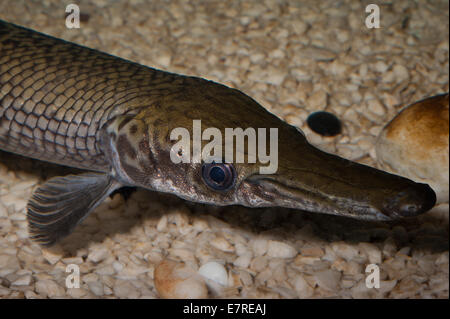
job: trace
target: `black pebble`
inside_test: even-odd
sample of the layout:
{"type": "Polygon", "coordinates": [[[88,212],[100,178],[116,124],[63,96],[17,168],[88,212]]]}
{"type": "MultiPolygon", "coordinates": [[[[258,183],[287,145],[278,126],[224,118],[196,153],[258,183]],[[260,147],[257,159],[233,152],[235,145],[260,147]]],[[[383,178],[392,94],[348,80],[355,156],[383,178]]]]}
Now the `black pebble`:
{"type": "Polygon", "coordinates": [[[315,112],[309,115],[307,119],[307,124],[312,130],[318,134],[325,136],[334,136],[341,133],[341,123],[339,119],[335,115],[328,112],[322,111],[318,111],[320,112],[315,112]]]}

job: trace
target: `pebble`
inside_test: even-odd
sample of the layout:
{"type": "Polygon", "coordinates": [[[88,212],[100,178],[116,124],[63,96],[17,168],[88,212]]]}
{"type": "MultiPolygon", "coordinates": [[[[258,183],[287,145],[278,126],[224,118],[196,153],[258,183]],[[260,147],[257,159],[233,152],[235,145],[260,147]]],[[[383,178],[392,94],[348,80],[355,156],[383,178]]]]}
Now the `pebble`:
{"type": "Polygon", "coordinates": [[[367,255],[368,259],[371,264],[381,264],[382,260],[382,254],[379,248],[373,244],[369,243],[366,243],[362,242],[364,243],[359,243],[359,246],[361,250],[362,251],[367,255]]]}
{"type": "MultiPolygon", "coordinates": [[[[138,290],[133,286],[131,282],[118,279],[115,283],[113,289],[114,293],[118,298],[127,299],[135,299],[139,298],[140,294],[138,290]]],[[[99,289],[99,287],[95,288],[93,289],[99,289]]]]}
{"type": "Polygon", "coordinates": [[[88,259],[89,260],[95,263],[98,263],[104,260],[109,256],[110,256],[110,253],[108,249],[104,247],[91,247],[89,252],[88,259]]]}
{"type": "Polygon", "coordinates": [[[267,247],[267,254],[269,257],[276,258],[292,258],[296,256],[297,254],[297,250],[293,247],[290,245],[283,242],[277,241],[269,240],[267,247]]]}
{"type": "Polygon", "coordinates": [[[5,206],[1,203],[0,204],[0,218],[6,218],[8,216],[8,212],[5,206]]]}
{"type": "Polygon", "coordinates": [[[429,184],[437,194],[437,203],[448,203],[449,199],[449,99],[448,94],[428,98],[412,104],[400,112],[381,132],[376,143],[376,154],[379,165],[389,171],[409,178],[418,182],[429,184]],[[413,121],[415,126],[410,126],[413,121]]]}
{"type": "Polygon", "coordinates": [[[200,267],[198,271],[198,273],[207,279],[211,280],[223,286],[226,286],[228,281],[228,275],[226,270],[224,266],[221,264],[217,262],[208,262],[200,267]]]}
{"type": "Polygon", "coordinates": [[[165,260],[155,268],[154,277],[155,287],[161,298],[186,299],[200,299],[207,298],[208,294],[207,288],[205,282],[201,278],[193,269],[184,264],[170,260],[165,260]]]}
{"type": "Polygon", "coordinates": [[[320,90],[313,93],[313,94],[309,96],[306,102],[307,105],[310,110],[314,110],[318,111],[324,109],[327,105],[327,94],[324,90],[320,90]]]}
{"type": "Polygon", "coordinates": [[[249,255],[242,255],[235,259],[233,263],[236,266],[242,268],[248,268],[252,259],[252,256],[248,254],[249,255]]]}
{"type": "Polygon", "coordinates": [[[358,249],[352,245],[346,244],[343,242],[332,243],[331,247],[336,254],[336,255],[349,261],[355,258],[358,254],[358,249]]]}
{"type": "Polygon", "coordinates": [[[62,251],[60,250],[57,251],[48,249],[44,249],[42,252],[42,254],[45,260],[47,260],[48,263],[52,265],[56,264],[61,258],[62,256],[62,251]]]}
{"type": "Polygon", "coordinates": [[[305,298],[309,298],[314,295],[314,290],[301,275],[296,275],[298,276],[295,276],[293,284],[294,288],[297,293],[299,298],[303,299],[305,298]]]}
{"type": "Polygon", "coordinates": [[[340,278],[341,277],[340,272],[333,270],[329,269],[327,270],[319,271],[314,274],[314,277],[318,285],[323,288],[332,291],[336,290],[339,284],[340,278]]]}
{"type": "Polygon", "coordinates": [[[26,286],[30,285],[31,281],[31,275],[26,275],[16,279],[13,283],[12,281],[12,285],[19,286],[26,286]]]}
{"type": "Polygon", "coordinates": [[[268,248],[268,240],[264,239],[252,239],[249,243],[249,244],[252,248],[255,255],[257,256],[261,256],[265,254],[267,252],[268,248]]]}
{"type": "Polygon", "coordinates": [[[211,242],[211,246],[225,252],[234,252],[235,249],[234,248],[224,237],[215,237],[211,242]]]}
{"type": "Polygon", "coordinates": [[[321,111],[319,112],[315,112],[309,115],[307,119],[307,123],[310,128],[315,132],[323,136],[333,136],[338,135],[341,131],[341,124],[338,118],[333,114],[326,112],[321,111]]]}
{"type": "Polygon", "coordinates": [[[60,297],[64,295],[65,293],[65,289],[58,285],[58,284],[51,280],[38,280],[36,283],[35,288],[36,286],[36,293],[41,294],[50,298],[60,297]]]}
{"type": "Polygon", "coordinates": [[[382,104],[376,99],[371,99],[367,101],[368,109],[368,110],[376,115],[381,117],[382,116],[385,114],[385,110],[382,104]]]}

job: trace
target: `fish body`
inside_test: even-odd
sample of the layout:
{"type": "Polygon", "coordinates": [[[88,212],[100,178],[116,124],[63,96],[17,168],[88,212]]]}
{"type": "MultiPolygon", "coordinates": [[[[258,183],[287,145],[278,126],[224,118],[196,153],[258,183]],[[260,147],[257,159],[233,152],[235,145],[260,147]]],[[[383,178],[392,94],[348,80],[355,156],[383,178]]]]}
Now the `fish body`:
{"type": "Polygon", "coordinates": [[[161,71],[46,35],[0,20],[0,149],[45,161],[90,170],[86,173],[53,178],[37,188],[28,204],[29,231],[32,239],[48,246],[66,235],[112,192],[123,186],[135,186],[173,194],[190,201],[220,205],[238,204],[250,207],[264,207],[279,206],[369,220],[387,220],[417,215],[430,209],[435,204],[435,194],[428,186],[323,152],[309,144],[302,132],[278,118],[242,92],[208,80],[161,71]],[[263,163],[203,162],[175,163],[170,156],[175,142],[170,133],[176,128],[191,128],[194,120],[200,120],[204,127],[216,128],[223,133],[228,128],[276,128],[278,136],[278,168],[275,174],[261,174],[259,169],[263,163]]]}

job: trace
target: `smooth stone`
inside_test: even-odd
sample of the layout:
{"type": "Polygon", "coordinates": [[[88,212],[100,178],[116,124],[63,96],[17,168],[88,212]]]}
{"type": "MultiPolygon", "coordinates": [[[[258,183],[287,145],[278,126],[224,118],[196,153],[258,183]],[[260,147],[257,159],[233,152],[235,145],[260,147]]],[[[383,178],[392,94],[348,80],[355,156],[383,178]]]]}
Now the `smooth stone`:
{"type": "Polygon", "coordinates": [[[417,182],[429,184],[436,193],[437,197],[437,203],[449,202],[449,93],[422,100],[412,104],[401,111],[381,132],[376,143],[376,153],[377,161],[382,168],[388,171],[411,179],[417,182]]]}
{"type": "Polygon", "coordinates": [[[308,116],[307,121],[308,126],[310,127],[312,131],[323,136],[333,136],[338,135],[341,131],[341,123],[339,119],[334,115],[330,113],[323,111],[318,111],[320,112],[315,112],[308,116]]]}

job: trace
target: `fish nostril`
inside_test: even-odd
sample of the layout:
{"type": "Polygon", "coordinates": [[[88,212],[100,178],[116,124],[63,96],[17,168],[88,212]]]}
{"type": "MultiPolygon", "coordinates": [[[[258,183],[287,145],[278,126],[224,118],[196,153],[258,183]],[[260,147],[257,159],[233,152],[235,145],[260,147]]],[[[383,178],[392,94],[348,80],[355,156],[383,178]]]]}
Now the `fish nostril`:
{"type": "Polygon", "coordinates": [[[403,216],[412,216],[416,215],[417,211],[420,209],[417,205],[413,204],[405,204],[400,206],[399,213],[403,216]]]}
{"type": "Polygon", "coordinates": [[[416,184],[400,192],[395,196],[386,200],[384,207],[384,212],[392,218],[405,217],[411,217],[416,216],[425,212],[432,208],[435,204],[436,200],[436,195],[429,185],[425,184],[416,184]]]}

